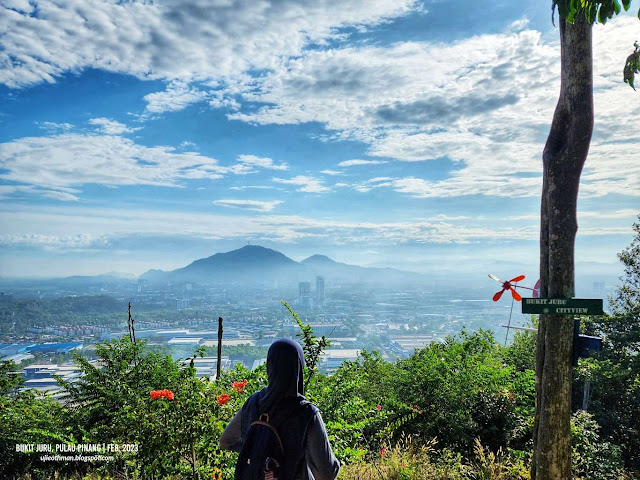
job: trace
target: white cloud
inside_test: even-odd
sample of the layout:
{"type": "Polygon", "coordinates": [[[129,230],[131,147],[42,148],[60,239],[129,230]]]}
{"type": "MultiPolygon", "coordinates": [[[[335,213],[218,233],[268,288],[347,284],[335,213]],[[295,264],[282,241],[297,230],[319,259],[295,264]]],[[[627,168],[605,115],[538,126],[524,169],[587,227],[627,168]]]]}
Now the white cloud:
{"type": "Polygon", "coordinates": [[[617,219],[628,218],[632,219],[637,217],[640,213],[640,209],[624,209],[620,210],[613,210],[609,211],[605,210],[597,212],[591,211],[579,211],[578,214],[579,218],[607,219],[617,219]]]}
{"type": "MultiPolygon", "coordinates": [[[[537,241],[539,234],[538,224],[517,227],[502,221],[490,226],[485,219],[459,223],[455,218],[402,221],[359,222],[317,219],[302,216],[264,215],[269,211],[260,209],[261,215],[243,216],[241,222],[237,216],[174,211],[159,211],[136,209],[115,209],[32,207],[5,204],[0,207],[0,221],[5,226],[0,240],[1,244],[14,246],[27,245],[33,246],[44,245],[50,249],[91,248],[97,249],[112,248],[119,240],[130,238],[158,237],[216,239],[261,239],[284,243],[310,239],[320,239],[328,246],[352,245],[367,247],[412,243],[464,243],[512,241],[537,241]]],[[[579,237],[617,235],[632,235],[631,227],[594,227],[579,229],[579,237]]],[[[235,204],[239,208],[262,208],[258,205],[235,204]]]]}
{"type": "Polygon", "coordinates": [[[443,214],[439,214],[432,217],[418,218],[417,221],[465,221],[473,219],[467,216],[462,216],[460,215],[454,216],[443,214]]]}
{"type": "Polygon", "coordinates": [[[511,23],[510,27],[509,25],[509,30],[515,31],[519,31],[523,30],[529,25],[530,21],[525,17],[522,18],[511,23]]]}
{"type": "MultiPolygon", "coordinates": [[[[237,77],[250,69],[270,69],[282,58],[299,55],[306,46],[339,37],[341,28],[351,26],[366,28],[405,14],[415,7],[415,0],[383,2],[376,0],[321,0],[314,2],[303,0],[286,0],[278,2],[258,2],[251,0],[188,1],[184,0],[156,3],[138,1],[124,2],[105,2],[97,0],[35,0],[15,10],[5,5],[0,16],[0,29],[3,33],[0,44],[0,81],[11,88],[53,81],[66,72],[76,72],[91,68],[134,75],[142,79],[162,79],[186,82],[237,77]],[[37,15],[31,14],[37,8],[37,15]]],[[[149,102],[155,113],[189,104],[191,100],[149,102]]]]}
{"type": "Polygon", "coordinates": [[[6,247],[15,246],[26,246],[42,248],[44,250],[74,250],[101,249],[108,247],[109,241],[107,236],[104,236],[96,238],[88,234],[79,233],[75,235],[48,235],[34,234],[12,235],[0,234],[0,244],[6,247]]]}
{"type": "Polygon", "coordinates": [[[62,201],[79,201],[78,197],[69,193],[53,190],[41,190],[41,195],[45,197],[62,201]]]}
{"type": "Polygon", "coordinates": [[[283,203],[282,201],[266,201],[246,200],[226,199],[222,199],[212,202],[216,205],[234,208],[238,208],[262,212],[269,212],[273,211],[275,207],[283,203]]]}
{"type": "Polygon", "coordinates": [[[351,185],[350,186],[357,191],[364,193],[376,188],[388,187],[392,187],[394,179],[390,177],[376,177],[371,179],[358,183],[351,185]]]}
{"type": "MultiPolygon", "coordinates": [[[[583,219],[588,220],[604,220],[633,219],[638,217],[640,210],[628,209],[614,210],[604,209],[600,211],[582,211],[578,210],[577,214],[579,222],[583,219]]],[[[507,220],[512,221],[531,220],[540,221],[540,216],[539,212],[534,214],[519,215],[507,217],[507,220]]]]}
{"type": "Polygon", "coordinates": [[[274,162],[271,158],[260,157],[253,155],[239,155],[236,159],[236,161],[241,163],[250,167],[258,167],[266,169],[277,170],[288,170],[289,167],[286,163],[276,164],[274,162]]]}
{"type": "Polygon", "coordinates": [[[229,169],[233,174],[240,175],[246,175],[251,174],[256,172],[256,171],[251,165],[241,164],[236,164],[229,167],[229,169]]]}
{"type": "Polygon", "coordinates": [[[130,128],[126,125],[122,123],[112,120],[105,118],[94,118],[89,120],[90,124],[98,127],[98,132],[108,135],[119,135],[125,133],[131,133],[136,131],[141,130],[141,127],[135,128],[130,128]]]}
{"type": "MultiPolygon", "coordinates": [[[[228,117],[256,124],[295,124],[305,122],[321,122],[334,140],[358,140],[370,145],[368,155],[412,162],[449,159],[454,165],[446,178],[436,181],[411,177],[396,180],[395,187],[398,191],[418,197],[451,197],[465,195],[481,195],[505,197],[533,197],[541,195],[541,156],[559,91],[559,48],[557,40],[545,41],[539,31],[523,30],[525,23],[518,21],[501,34],[477,36],[452,43],[399,42],[389,46],[362,46],[309,51],[284,63],[251,84],[242,94],[244,101],[264,103],[262,108],[232,113],[228,117]]],[[[637,19],[623,17],[594,28],[596,129],[581,188],[581,197],[601,196],[612,192],[639,197],[640,169],[634,149],[640,140],[637,130],[620,127],[620,118],[629,118],[640,115],[640,103],[633,100],[635,93],[621,81],[620,68],[629,52],[609,48],[613,44],[630,44],[637,30],[637,19]]]]}
{"type": "Polygon", "coordinates": [[[338,166],[341,167],[360,166],[363,165],[373,165],[384,164],[388,161],[370,160],[352,159],[354,160],[341,161],[343,162],[338,163],[338,166]]]}
{"type": "MultiPolygon", "coordinates": [[[[6,197],[20,193],[31,193],[63,201],[77,201],[79,190],[67,188],[89,184],[98,184],[106,186],[147,185],[170,187],[182,187],[186,181],[202,179],[216,180],[226,175],[245,175],[256,172],[255,167],[283,170],[288,168],[285,163],[275,164],[271,159],[252,156],[237,157],[243,162],[227,166],[219,165],[218,160],[193,152],[178,152],[171,146],[144,146],[116,134],[131,130],[126,125],[103,118],[91,119],[90,124],[99,126],[105,135],[70,133],[41,137],[27,137],[0,144],[0,168],[7,171],[0,173],[0,179],[26,184],[20,187],[5,187],[0,194],[6,197]]],[[[322,192],[319,182],[312,181],[304,191],[311,191],[315,188],[322,192]]]]}
{"type": "MultiPolygon", "coordinates": [[[[241,221],[235,216],[164,211],[90,209],[86,208],[65,209],[45,208],[33,209],[5,208],[0,211],[0,218],[6,227],[2,238],[5,244],[33,243],[33,238],[44,238],[53,246],[55,238],[78,238],[95,239],[100,248],[116,239],[131,236],[161,236],[230,239],[262,238],[280,242],[291,242],[306,238],[320,238],[332,245],[348,244],[373,246],[412,243],[464,243],[484,241],[513,241],[518,240],[537,241],[539,233],[536,225],[517,227],[501,222],[491,226],[484,221],[458,223],[456,218],[386,222],[361,222],[315,219],[302,216],[269,215],[243,216],[241,221]]],[[[253,210],[264,213],[271,211],[272,202],[233,200],[220,200],[218,205],[253,210]]],[[[579,236],[630,235],[633,231],[628,227],[598,227],[580,228],[579,236]]],[[[88,240],[77,246],[84,248],[92,242],[88,240]]],[[[67,249],[69,241],[61,241],[67,249]]]]}
{"type": "MultiPolygon", "coordinates": [[[[62,74],[94,68],[168,82],[166,89],[146,96],[148,114],[178,110],[201,101],[229,111],[228,118],[258,124],[297,124],[315,121],[325,126],[331,139],[359,141],[369,145],[368,156],[414,162],[447,159],[453,163],[447,178],[436,181],[412,176],[398,179],[386,186],[415,197],[450,197],[466,195],[533,197],[540,195],[541,154],[559,90],[559,42],[546,40],[539,31],[526,30],[526,20],[516,21],[502,33],[480,35],[450,43],[397,42],[390,45],[362,43],[346,47],[344,27],[369,28],[420,8],[414,0],[383,2],[375,0],[287,0],[271,3],[245,0],[221,1],[213,7],[208,2],[175,0],[168,3],[35,0],[33,4],[12,0],[17,7],[0,15],[0,81],[11,88],[54,81],[62,74]]],[[[632,90],[620,81],[620,68],[630,51],[609,46],[631,44],[637,33],[637,19],[622,16],[594,29],[594,68],[596,123],[590,155],[584,171],[580,197],[598,197],[614,192],[629,196],[639,196],[640,170],[634,150],[640,138],[636,129],[620,127],[620,119],[640,116],[640,107],[632,90]]],[[[249,174],[249,168],[238,167],[234,173],[249,174]]]]}
{"type": "Polygon", "coordinates": [[[39,195],[43,197],[64,201],[77,201],[80,199],[72,193],[80,193],[80,191],[76,189],[64,188],[51,189],[45,188],[40,188],[30,185],[0,185],[0,199],[8,199],[13,197],[18,194],[39,195]]]}
{"type": "Polygon", "coordinates": [[[228,189],[233,190],[239,190],[237,191],[244,190],[252,189],[265,190],[272,190],[277,188],[273,186],[257,185],[244,185],[242,186],[237,186],[231,187],[228,189]]]}
{"type": "Polygon", "coordinates": [[[35,7],[27,0],[3,0],[3,6],[6,8],[15,10],[19,12],[27,13],[32,13],[35,7]]]}
{"type": "Polygon", "coordinates": [[[330,188],[323,185],[322,180],[307,176],[303,175],[299,175],[290,179],[277,178],[273,178],[273,181],[284,184],[294,185],[300,187],[296,190],[300,192],[317,193],[325,193],[330,191],[330,188]]]}
{"type": "Polygon", "coordinates": [[[65,132],[71,130],[74,126],[71,124],[66,122],[60,123],[50,122],[44,121],[46,122],[35,122],[40,128],[49,132],[54,133],[65,132]]]}
{"type": "Polygon", "coordinates": [[[208,97],[207,93],[196,88],[191,87],[183,81],[175,80],[170,83],[164,91],[160,92],[155,92],[147,95],[143,98],[147,103],[146,110],[152,114],[161,114],[165,112],[178,111],[183,109],[190,105],[200,102],[205,101],[208,97]]]}
{"type": "MultiPolygon", "coordinates": [[[[264,102],[265,106],[251,113],[240,112],[229,114],[230,118],[261,124],[280,124],[319,121],[332,131],[334,139],[359,140],[370,145],[369,155],[405,161],[422,161],[449,158],[458,165],[447,178],[432,184],[425,180],[399,179],[394,187],[402,192],[418,196],[453,196],[478,194],[502,196],[539,196],[540,157],[543,144],[542,131],[547,130],[556,99],[548,91],[557,91],[559,60],[555,45],[545,45],[539,32],[525,31],[476,37],[450,44],[432,44],[425,42],[407,42],[384,46],[368,46],[312,51],[289,61],[279,69],[255,82],[259,86],[243,94],[246,101],[264,102]]],[[[339,166],[365,164],[359,161],[347,161],[339,166]]]]}
{"type": "Polygon", "coordinates": [[[329,169],[325,169],[327,170],[323,170],[319,172],[322,173],[326,175],[335,176],[342,175],[343,173],[344,172],[329,169]]]}
{"type": "Polygon", "coordinates": [[[190,179],[216,179],[227,173],[231,173],[232,169],[218,165],[217,160],[201,155],[189,153],[175,153],[171,147],[158,146],[148,147],[137,144],[129,139],[117,136],[70,134],[45,137],[27,137],[0,144],[0,167],[7,171],[0,174],[1,179],[60,190],[64,187],[77,186],[91,183],[114,186],[123,185],[152,185],[176,187],[180,185],[180,181],[190,179]]]}

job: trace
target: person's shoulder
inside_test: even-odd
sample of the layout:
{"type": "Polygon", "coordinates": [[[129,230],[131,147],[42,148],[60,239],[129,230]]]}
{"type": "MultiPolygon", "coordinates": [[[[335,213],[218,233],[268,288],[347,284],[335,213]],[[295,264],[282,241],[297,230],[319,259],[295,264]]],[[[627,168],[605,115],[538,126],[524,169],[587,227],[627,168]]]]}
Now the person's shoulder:
{"type": "Polygon", "coordinates": [[[305,399],[300,401],[301,406],[301,410],[308,419],[311,420],[315,417],[320,415],[320,411],[317,406],[305,399]]]}
{"type": "Polygon", "coordinates": [[[266,393],[267,389],[266,387],[262,388],[263,389],[258,390],[251,395],[247,401],[252,400],[258,400],[262,398],[266,393]]]}
{"type": "Polygon", "coordinates": [[[253,411],[258,409],[258,405],[260,400],[264,395],[266,391],[266,387],[262,389],[257,391],[252,394],[244,403],[241,409],[248,413],[253,413],[253,411]]]}

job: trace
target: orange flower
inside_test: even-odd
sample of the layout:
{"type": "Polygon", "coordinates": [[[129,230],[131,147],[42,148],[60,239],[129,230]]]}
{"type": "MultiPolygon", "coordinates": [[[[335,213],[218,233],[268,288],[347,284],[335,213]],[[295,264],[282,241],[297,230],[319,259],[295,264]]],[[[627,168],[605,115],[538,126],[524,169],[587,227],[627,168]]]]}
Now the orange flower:
{"type": "Polygon", "coordinates": [[[231,398],[228,394],[224,393],[223,394],[216,397],[217,400],[219,405],[223,405],[227,403],[230,399],[231,398]]]}

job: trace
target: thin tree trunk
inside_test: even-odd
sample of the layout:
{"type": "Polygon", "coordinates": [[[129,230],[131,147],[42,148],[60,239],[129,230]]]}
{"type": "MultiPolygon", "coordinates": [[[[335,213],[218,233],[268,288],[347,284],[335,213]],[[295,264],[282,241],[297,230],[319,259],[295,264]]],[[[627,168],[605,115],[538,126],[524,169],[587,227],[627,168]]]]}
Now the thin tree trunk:
{"type": "MultiPolygon", "coordinates": [[[[560,17],[561,61],[561,89],[550,132],[543,154],[543,186],[541,206],[540,267],[541,289],[539,296],[549,298],[574,297],[574,248],[577,229],[577,200],[580,176],[587,156],[593,128],[593,90],[592,67],[591,26],[581,14],[572,25],[560,17]]],[[[571,441],[570,436],[573,324],[573,317],[558,315],[540,315],[536,356],[536,408],[533,437],[534,443],[534,455],[532,463],[532,480],[566,480],[571,478],[571,441]]]]}

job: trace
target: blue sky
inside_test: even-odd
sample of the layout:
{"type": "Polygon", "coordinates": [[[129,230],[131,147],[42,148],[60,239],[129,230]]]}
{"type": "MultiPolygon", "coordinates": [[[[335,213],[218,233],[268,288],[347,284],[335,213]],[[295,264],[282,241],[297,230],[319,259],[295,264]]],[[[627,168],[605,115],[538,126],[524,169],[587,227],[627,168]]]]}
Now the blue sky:
{"type": "MultiPolygon", "coordinates": [[[[60,276],[118,271],[140,274],[150,268],[175,269],[195,259],[252,243],[274,248],[297,260],[318,253],[359,265],[392,266],[419,271],[493,270],[506,261],[537,268],[541,155],[559,90],[559,46],[548,3],[535,0],[518,2],[343,0],[98,2],[93,0],[3,0],[0,27],[6,34],[0,38],[0,276],[60,276]]],[[[617,269],[616,255],[632,238],[631,226],[640,210],[640,167],[636,159],[640,135],[632,126],[640,111],[640,95],[622,83],[621,69],[640,28],[637,19],[628,14],[594,30],[596,123],[590,155],[583,173],[579,203],[578,263],[602,262],[617,269]]]]}

